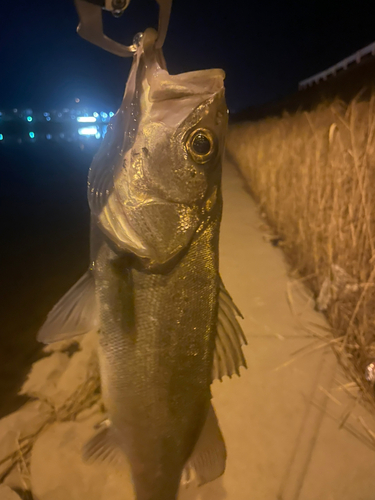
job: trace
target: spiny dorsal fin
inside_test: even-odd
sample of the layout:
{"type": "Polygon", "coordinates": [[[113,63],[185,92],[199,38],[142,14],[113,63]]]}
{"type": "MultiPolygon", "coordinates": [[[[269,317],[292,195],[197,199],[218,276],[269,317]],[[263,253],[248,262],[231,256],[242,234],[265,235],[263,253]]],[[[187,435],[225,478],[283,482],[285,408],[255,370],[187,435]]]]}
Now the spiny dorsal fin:
{"type": "Polygon", "coordinates": [[[223,376],[227,375],[230,377],[235,373],[240,376],[239,368],[242,366],[246,368],[247,366],[242,350],[242,346],[247,344],[246,339],[241,327],[238,322],[236,316],[244,317],[234,303],[231,297],[220,279],[219,306],[217,328],[217,332],[214,355],[212,376],[213,380],[217,379],[222,380],[223,376]]]}
{"type": "Polygon", "coordinates": [[[98,328],[99,323],[98,318],[98,310],[96,301],[94,280],[90,271],[87,271],[59,301],[49,313],[45,322],[39,331],[37,336],[37,340],[43,343],[47,344],[66,339],[87,333],[98,328]]]}

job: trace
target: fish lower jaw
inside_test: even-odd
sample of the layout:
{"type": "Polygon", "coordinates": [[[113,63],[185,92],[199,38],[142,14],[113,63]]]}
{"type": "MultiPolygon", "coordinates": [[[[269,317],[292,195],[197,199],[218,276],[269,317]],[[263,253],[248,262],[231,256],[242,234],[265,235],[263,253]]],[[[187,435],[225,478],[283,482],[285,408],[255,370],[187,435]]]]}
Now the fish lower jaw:
{"type": "Polygon", "coordinates": [[[132,253],[141,258],[153,258],[153,251],[143,242],[141,238],[132,227],[124,210],[115,199],[110,197],[108,203],[99,216],[98,221],[99,225],[102,230],[116,245],[120,250],[132,253]]]}

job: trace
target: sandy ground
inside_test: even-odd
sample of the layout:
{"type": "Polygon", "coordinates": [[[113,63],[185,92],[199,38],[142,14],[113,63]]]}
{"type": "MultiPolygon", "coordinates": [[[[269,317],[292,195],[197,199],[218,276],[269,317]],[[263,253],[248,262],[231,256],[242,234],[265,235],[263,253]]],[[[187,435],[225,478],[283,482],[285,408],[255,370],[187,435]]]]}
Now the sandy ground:
{"type": "Polygon", "coordinates": [[[314,301],[302,284],[288,275],[288,269],[281,250],[272,246],[267,240],[263,222],[252,199],[244,188],[243,182],[229,161],[224,168],[224,212],[221,236],[221,271],[224,283],[245,317],[242,325],[248,339],[248,345],[245,349],[248,367],[241,377],[213,383],[214,403],[228,448],[228,462],[226,472],[222,479],[202,488],[198,499],[265,500],[373,500],[375,496],[375,442],[371,434],[375,429],[373,416],[355,404],[356,390],[343,375],[325,338],[327,325],[322,315],[314,310],[314,301]]]}

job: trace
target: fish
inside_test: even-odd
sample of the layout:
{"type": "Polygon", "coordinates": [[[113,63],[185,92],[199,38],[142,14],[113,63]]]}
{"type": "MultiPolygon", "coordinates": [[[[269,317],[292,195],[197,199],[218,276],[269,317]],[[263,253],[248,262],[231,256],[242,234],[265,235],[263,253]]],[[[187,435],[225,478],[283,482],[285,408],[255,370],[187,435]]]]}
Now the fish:
{"type": "Polygon", "coordinates": [[[137,39],[137,46],[121,106],[109,125],[107,132],[89,170],[88,181],[88,199],[91,215],[90,265],[87,272],[63,297],[50,312],[38,335],[38,341],[49,343],[92,332],[98,332],[99,342],[98,352],[103,402],[109,417],[83,449],[84,460],[116,458],[117,449],[126,456],[130,464],[136,500],[175,500],[181,484],[188,485],[194,480],[198,485],[211,481],[225,472],[226,447],[212,403],[211,385],[214,380],[240,373],[240,367],[247,367],[243,352],[246,339],[237,318],[241,315],[224,285],[219,272],[219,237],[222,212],[222,165],[228,121],[223,69],[210,69],[171,75],[167,70],[162,50],[155,47],[157,31],[149,29],[137,39]]]}

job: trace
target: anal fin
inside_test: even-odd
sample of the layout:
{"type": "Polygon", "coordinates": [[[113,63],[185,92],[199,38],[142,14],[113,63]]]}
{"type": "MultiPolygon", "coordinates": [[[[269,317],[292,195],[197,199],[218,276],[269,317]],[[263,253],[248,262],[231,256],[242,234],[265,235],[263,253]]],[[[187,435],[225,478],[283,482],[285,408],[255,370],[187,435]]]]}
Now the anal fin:
{"type": "Polygon", "coordinates": [[[192,454],[187,463],[182,474],[181,483],[182,487],[187,487],[194,483],[200,486],[216,479],[222,475],[225,470],[227,453],[224,441],[213,406],[211,403],[206,421],[192,454]]]}
{"type": "Polygon", "coordinates": [[[84,446],[82,450],[82,455],[83,461],[89,464],[96,461],[100,461],[115,464],[119,463],[123,454],[117,443],[115,432],[108,419],[100,424],[100,431],[95,434],[84,446]]]}

